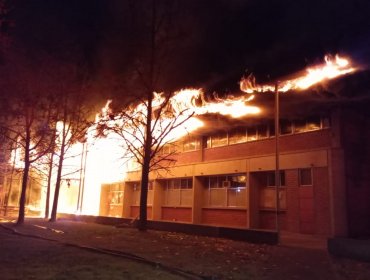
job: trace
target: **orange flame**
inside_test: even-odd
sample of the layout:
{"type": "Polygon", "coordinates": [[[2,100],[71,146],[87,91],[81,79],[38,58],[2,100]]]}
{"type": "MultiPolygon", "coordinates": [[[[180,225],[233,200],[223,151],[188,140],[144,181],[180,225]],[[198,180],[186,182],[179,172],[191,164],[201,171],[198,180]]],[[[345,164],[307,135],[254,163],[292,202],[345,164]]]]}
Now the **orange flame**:
{"type": "MultiPolygon", "coordinates": [[[[328,54],[325,58],[325,63],[317,66],[307,68],[305,75],[301,76],[297,78],[281,82],[279,82],[279,92],[285,92],[291,90],[302,90],[307,89],[315,84],[354,72],[359,69],[352,66],[350,60],[336,55],[334,59],[330,56],[328,54]]],[[[253,76],[249,75],[248,77],[243,78],[240,82],[240,89],[247,93],[261,92],[274,91],[276,88],[272,85],[257,85],[253,76]]]]}

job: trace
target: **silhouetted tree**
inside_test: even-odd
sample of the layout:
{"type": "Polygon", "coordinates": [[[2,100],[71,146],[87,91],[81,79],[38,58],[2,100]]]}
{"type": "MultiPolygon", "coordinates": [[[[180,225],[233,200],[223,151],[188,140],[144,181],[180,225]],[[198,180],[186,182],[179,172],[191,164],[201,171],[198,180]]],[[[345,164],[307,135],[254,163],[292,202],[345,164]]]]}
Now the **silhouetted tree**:
{"type": "Polygon", "coordinates": [[[136,97],[129,99],[126,95],[125,100],[133,101],[134,106],[140,106],[140,110],[127,106],[124,111],[118,113],[112,118],[121,120],[121,125],[112,124],[109,128],[121,136],[129,153],[141,166],[141,182],[139,230],[146,230],[147,216],[147,197],[150,170],[165,168],[167,163],[172,161],[171,154],[166,156],[160,155],[161,148],[170,141],[167,136],[190,117],[185,110],[173,110],[171,102],[171,94],[164,94],[162,100],[159,104],[152,104],[155,98],[155,92],[161,92],[160,82],[163,77],[163,71],[171,58],[170,53],[174,46],[173,42],[179,39],[178,32],[174,19],[177,1],[165,1],[150,0],[141,2],[128,0],[130,11],[129,23],[132,37],[128,35],[132,49],[137,49],[138,53],[131,50],[133,60],[129,73],[126,77],[133,86],[134,91],[138,93],[136,97]]]}
{"type": "MultiPolygon", "coordinates": [[[[68,151],[75,143],[84,139],[87,129],[91,124],[88,120],[88,111],[84,104],[83,90],[85,85],[78,75],[73,76],[67,83],[65,79],[60,80],[60,96],[57,119],[59,123],[57,131],[56,146],[54,153],[58,160],[56,165],[57,171],[53,204],[50,220],[52,222],[56,221],[58,202],[59,194],[63,173],[63,164],[68,151]]],[[[74,157],[78,155],[70,155],[74,157]]]]}

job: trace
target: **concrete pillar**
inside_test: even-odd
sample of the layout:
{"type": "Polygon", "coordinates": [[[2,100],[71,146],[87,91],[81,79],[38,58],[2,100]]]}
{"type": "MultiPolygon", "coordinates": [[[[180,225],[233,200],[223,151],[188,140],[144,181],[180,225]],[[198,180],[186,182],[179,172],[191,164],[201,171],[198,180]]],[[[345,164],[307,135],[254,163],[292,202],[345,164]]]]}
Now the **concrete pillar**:
{"type": "Polygon", "coordinates": [[[257,174],[251,173],[249,173],[249,181],[248,190],[249,188],[248,194],[249,192],[248,199],[248,215],[249,225],[248,223],[249,228],[259,228],[259,182],[257,176],[257,174]]]}
{"type": "Polygon", "coordinates": [[[193,180],[193,196],[192,215],[192,223],[195,224],[201,224],[202,207],[203,203],[203,186],[202,181],[200,177],[195,177],[194,175],[193,180]]]}
{"type": "Polygon", "coordinates": [[[164,188],[163,186],[159,180],[155,180],[153,183],[153,195],[152,214],[152,219],[155,220],[161,220],[162,214],[161,212],[163,203],[164,195],[164,188]]]}
{"type": "Polygon", "coordinates": [[[329,185],[330,195],[331,201],[330,201],[332,237],[343,237],[348,236],[348,227],[347,210],[346,187],[345,169],[344,160],[344,153],[342,149],[333,149],[328,153],[329,159],[329,185]]]}
{"type": "Polygon", "coordinates": [[[131,213],[130,214],[131,210],[130,207],[132,203],[132,199],[133,191],[132,183],[128,182],[126,182],[125,181],[123,191],[124,189],[124,198],[122,216],[124,218],[129,218],[131,213]]]}

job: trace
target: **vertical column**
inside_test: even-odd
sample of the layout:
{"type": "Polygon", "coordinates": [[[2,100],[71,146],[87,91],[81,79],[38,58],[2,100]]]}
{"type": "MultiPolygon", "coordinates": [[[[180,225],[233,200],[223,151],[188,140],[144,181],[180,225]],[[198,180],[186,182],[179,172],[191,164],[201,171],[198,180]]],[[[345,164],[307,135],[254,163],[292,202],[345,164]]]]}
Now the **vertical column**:
{"type": "Polygon", "coordinates": [[[102,184],[101,187],[100,204],[100,208],[99,215],[102,216],[108,216],[109,212],[109,204],[108,197],[110,186],[109,184],[102,184]]]}
{"type": "Polygon", "coordinates": [[[256,174],[249,172],[249,183],[248,190],[249,188],[248,199],[248,214],[249,222],[248,224],[249,228],[259,228],[259,186],[257,176],[256,174]]]}
{"type": "Polygon", "coordinates": [[[201,224],[202,207],[203,201],[203,186],[201,178],[193,176],[193,196],[192,215],[192,223],[195,224],[201,224]]]}
{"type": "Polygon", "coordinates": [[[331,202],[331,218],[332,236],[347,236],[348,232],[347,203],[346,192],[345,161],[344,153],[342,145],[342,136],[341,127],[342,123],[341,116],[341,110],[338,109],[331,112],[331,130],[332,134],[331,143],[331,149],[328,153],[329,182],[329,186],[331,202]]]}
{"type": "Polygon", "coordinates": [[[161,211],[164,197],[164,189],[160,181],[156,180],[153,183],[153,195],[152,214],[152,219],[155,220],[161,220],[162,215],[161,211]]]}
{"type": "Polygon", "coordinates": [[[348,235],[347,207],[346,190],[346,183],[344,161],[344,155],[343,150],[339,149],[332,149],[329,153],[329,184],[331,203],[331,220],[332,236],[341,236],[343,237],[348,235]]]}
{"type": "Polygon", "coordinates": [[[133,189],[130,183],[126,182],[125,181],[123,189],[124,191],[124,197],[123,206],[122,217],[125,218],[129,218],[131,215],[131,207],[132,201],[133,189]]]}

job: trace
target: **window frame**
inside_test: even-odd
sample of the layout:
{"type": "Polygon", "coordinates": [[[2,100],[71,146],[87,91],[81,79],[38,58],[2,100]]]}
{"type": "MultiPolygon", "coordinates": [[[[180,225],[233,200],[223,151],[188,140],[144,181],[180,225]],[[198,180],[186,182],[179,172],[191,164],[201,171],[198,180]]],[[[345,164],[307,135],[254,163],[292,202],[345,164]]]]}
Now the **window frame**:
{"type": "Polygon", "coordinates": [[[311,168],[300,168],[298,169],[299,175],[298,173],[299,181],[299,186],[305,187],[306,186],[313,186],[313,169],[311,168]],[[302,181],[302,171],[306,171],[309,170],[310,172],[310,183],[308,184],[304,184],[302,181]]]}

